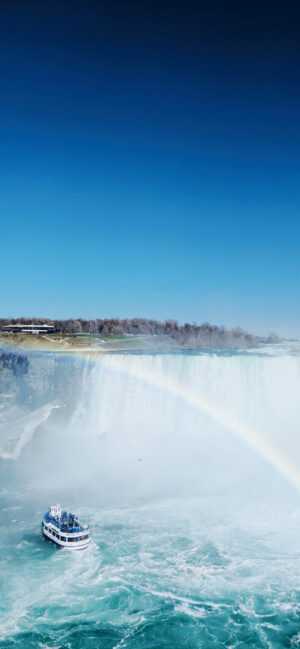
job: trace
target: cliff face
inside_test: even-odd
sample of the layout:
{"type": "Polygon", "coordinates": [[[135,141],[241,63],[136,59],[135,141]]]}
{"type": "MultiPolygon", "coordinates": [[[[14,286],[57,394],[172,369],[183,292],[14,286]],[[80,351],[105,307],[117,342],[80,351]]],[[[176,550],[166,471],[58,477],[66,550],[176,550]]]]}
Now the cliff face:
{"type": "Polygon", "coordinates": [[[16,376],[20,376],[28,372],[29,362],[27,356],[21,353],[17,353],[6,351],[0,351],[0,370],[4,371],[9,370],[16,376]]]}

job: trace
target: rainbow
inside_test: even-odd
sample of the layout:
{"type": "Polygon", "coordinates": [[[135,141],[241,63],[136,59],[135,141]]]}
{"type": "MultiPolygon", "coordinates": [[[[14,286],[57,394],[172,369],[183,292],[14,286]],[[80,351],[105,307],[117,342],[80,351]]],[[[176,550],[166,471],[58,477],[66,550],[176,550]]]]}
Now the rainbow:
{"type": "Polygon", "coordinates": [[[205,414],[232,434],[233,434],[249,446],[257,453],[292,485],[300,491],[300,472],[290,460],[284,455],[283,451],[265,439],[263,432],[247,426],[237,419],[231,414],[211,403],[201,395],[197,394],[190,389],[173,380],[166,376],[140,368],[127,362],[121,362],[127,357],[115,355],[103,355],[99,360],[107,369],[128,375],[144,383],[169,393],[182,400],[190,406],[200,411],[205,414]]]}

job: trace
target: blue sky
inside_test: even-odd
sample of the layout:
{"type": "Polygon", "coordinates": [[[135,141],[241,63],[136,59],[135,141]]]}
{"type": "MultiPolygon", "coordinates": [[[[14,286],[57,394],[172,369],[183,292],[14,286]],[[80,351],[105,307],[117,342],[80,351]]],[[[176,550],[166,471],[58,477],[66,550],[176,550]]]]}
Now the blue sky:
{"type": "Polygon", "coordinates": [[[253,5],[250,14],[229,9],[225,16],[221,3],[212,13],[173,4],[128,3],[74,2],[71,13],[69,3],[53,2],[49,8],[30,1],[25,9],[20,2],[3,3],[1,26],[0,74],[1,78],[0,126],[1,166],[0,216],[1,222],[1,316],[98,317],[152,317],[242,326],[253,331],[299,335],[300,298],[299,97],[299,61],[294,30],[295,15],[275,11],[271,18],[253,5]]]}

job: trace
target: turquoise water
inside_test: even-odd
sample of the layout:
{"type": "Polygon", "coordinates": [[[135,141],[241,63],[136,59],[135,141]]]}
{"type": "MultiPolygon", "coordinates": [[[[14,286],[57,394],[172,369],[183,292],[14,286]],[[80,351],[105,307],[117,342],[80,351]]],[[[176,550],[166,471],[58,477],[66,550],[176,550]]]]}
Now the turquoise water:
{"type": "MultiPolygon", "coordinates": [[[[0,648],[104,649],[290,647],[300,646],[300,553],[299,536],[300,508],[298,491],[263,458],[235,436],[228,435],[215,418],[214,422],[170,393],[162,397],[161,387],[133,378],[132,365],[129,376],[109,366],[92,366],[49,357],[33,357],[24,376],[8,371],[2,374],[0,513],[0,648]],[[78,553],[59,550],[41,538],[40,523],[43,511],[56,500],[76,511],[91,528],[93,542],[88,550],[78,553]]],[[[203,366],[199,359],[154,359],[151,371],[175,376],[189,386],[189,378],[201,390],[202,372],[219,407],[222,399],[218,386],[223,381],[238,400],[236,410],[272,436],[297,467],[297,422],[292,429],[298,406],[294,401],[294,382],[300,377],[298,358],[247,360],[242,359],[214,359],[203,366]],[[287,423],[282,440],[279,436],[280,427],[273,398],[288,382],[287,391],[282,396],[281,408],[287,423]],[[273,375],[284,368],[284,376],[273,375]]],[[[149,359],[133,359],[149,371],[149,359]]],[[[230,400],[224,387],[223,398],[230,409],[230,400]]]]}
{"type": "Polygon", "coordinates": [[[298,646],[300,639],[300,555],[297,542],[299,518],[294,519],[294,539],[289,538],[289,549],[280,546],[280,534],[274,540],[274,531],[261,523],[260,529],[248,529],[222,517],[216,518],[207,514],[207,503],[199,501],[186,502],[170,501],[154,505],[96,510],[83,507],[82,514],[91,523],[94,544],[86,551],[79,553],[57,550],[39,536],[40,512],[37,507],[28,507],[23,498],[15,496],[12,505],[7,505],[7,496],[1,496],[1,647],[105,647],[275,647],[298,646]]]}

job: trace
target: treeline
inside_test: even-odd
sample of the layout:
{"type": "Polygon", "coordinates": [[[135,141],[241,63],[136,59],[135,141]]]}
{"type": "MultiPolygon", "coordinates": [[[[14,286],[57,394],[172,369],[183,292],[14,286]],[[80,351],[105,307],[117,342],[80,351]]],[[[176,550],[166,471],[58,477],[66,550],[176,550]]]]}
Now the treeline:
{"type": "Polygon", "coordinates": [[[182,346],[213,347],[251,347],[264,342],[274,342],[275,336],[264,338],[258,337],[248,333],[238,327],[231,329],[205,323],[200,325],[187,323],[180,325],[174,320],[158,321],[141,318],[125,319],[115,319],[117,318],[87,320],[81,319],[53,320],[42,318],[18,318],[14,319],[0,319],[0,328],[6,325],[19,324],[43,324],[54,325],[56,333],[75,335],[82,334],[91,334],[106,337],[127,335],[166,336],[171,340],[182,346]]]}

